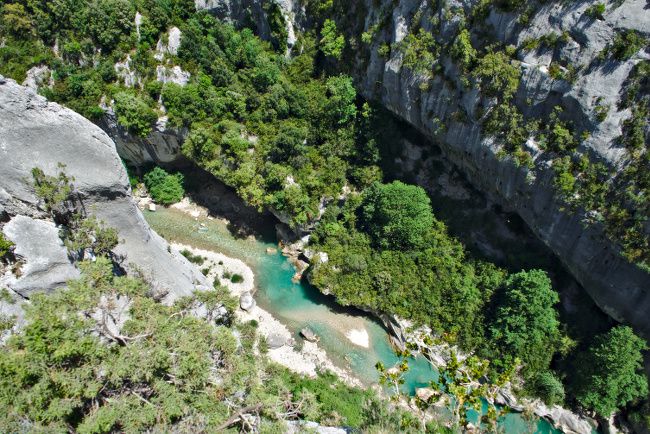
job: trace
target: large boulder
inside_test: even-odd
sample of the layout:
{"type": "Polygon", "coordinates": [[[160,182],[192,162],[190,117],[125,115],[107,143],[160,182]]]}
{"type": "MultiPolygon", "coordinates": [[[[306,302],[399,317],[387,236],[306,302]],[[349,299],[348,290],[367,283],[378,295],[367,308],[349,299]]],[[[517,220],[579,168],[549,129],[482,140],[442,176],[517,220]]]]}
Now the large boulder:
{"type": "Polygon", "coordinates": [[[6,238],[15,244],[14,254],[20,263],[18,273],[10,273],[0,278],[0,286],[9,288],[27,299],[31,293],[37,291],[49,291],[65,285],[67,281],[79,277],[79,270],[75,268],[69,259],[67,250],[59,236],[59,231],[53,223],[21,215],[17,215],[1,228],[6,238]]]}
{"type": "MultiPolygon", "coordinates": [[[[31,180],[31,169],[38,165],[46,174],[55,175],[59,170],[58,164],[64,164],[66,173],[74,178],[74,185],[87,212],[95,215],[109,226],[118,230],[120,242],[114,253],[123,258],[122,265],[128,270],[138,270],[158,289],[167,293],[169,299],[191,294],[197,287],[208,286],[205,277],[180,255],[171,255],[168,243],[151,230],[132,198],[128,177],[112,140],[98,127],[80,115],[55,103],[50,102],[30,90],[0,76],[0,176],[3,180],[0,195],[0,205],[6,218],[13,217],[13,221],[6,225],[6,233],[18,241],[18,254],[25,253],[28,265],[36,253],[34,245],[35,235],[18,234],[31,224],[46,233],[45,228],[41,223],[33,223],[15,216],[21,215],[41,220],[47,217],[38,207],[39,199],[35,194],[31,180]]],[[[40,283],[52,286],[48,279],[59,280],[74,274],[67,268],[62,268],[62,252],[58,246],[39,249],[40,266],[46,269],[54,263],[59,271],[57,278],[43,276],[40,283]]],[[[39,279],[34,276],[24,288],[32,288],[39,284],[39,279]]],[[[49,230],[47,239],[54,243],[54,238],[49,230]]]]}
{"type": "Polygon", "coordinates": [[[244,292],[240,297],[240,308],[246,311],[250,311],[256,306],[256,302],[250,292],[244,292]]]}

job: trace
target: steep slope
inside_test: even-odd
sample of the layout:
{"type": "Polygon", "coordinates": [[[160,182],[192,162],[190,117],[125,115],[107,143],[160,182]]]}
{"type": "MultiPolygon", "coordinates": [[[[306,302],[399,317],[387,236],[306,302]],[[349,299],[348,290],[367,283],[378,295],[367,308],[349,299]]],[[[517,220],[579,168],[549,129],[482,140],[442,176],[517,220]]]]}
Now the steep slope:
{"type": "MultiPolygon", "coordinates": [[[[439,145],[448,159],[461,168],[470,182],[508,210],[518,213],[536,234],[561,260],[603,310],[618,320],[627,322],[650,337],[650,275],[642,265],[643,256],[633,261],[620,240],[635,238],[637,245],[647,245],[650,232],[647,217],[648,199],[640,186],[627,184],[628,173],[644,173],[645,159],[624,143],[634,114],[643,108],[647,85],[641,85],[631,98],[628,92],[642,63],[648,61],[647,42],[650,31],[650,15],[641,0],[606,3],[548,3],[405,0],[366,1],[343,7],[337,1],[325,15],[333,18],[348,42],[344,57],[357,81],[358,89],[367,99],[377,101],[439,145]],[[500,80],[498,67],[481,77],[476,64],[481,53],[499,52],[516,71],[511,97],[505,97],[501,89],[491,93],[488,79],[500,80]],[[573,136],[569,150],[548,142],[558,124],[573,136]],[[464,30],[472,66],[462,65],[462,53],[453,51],[464,30]],[[560,185],[560,174],[567,171],[561,164],[571,166],[566,175],[570,185],[560,185]],[[491,119],[499,121],[498,131],[485,131],[491,119]],[[626,209],[624,230],[615,216],[626,209]],[[564,109],[554,122],[553,114],[556,106],[564,109]],[[634,204],[624,191],[637,195],[634,204]],[[597,189],[598,200],[587,197],[597,189]],[[626,231],[624,236],[612,234],[620,230],[626,231]],[[546,130],[538,135],[534,128],[546,130]],[[630,99],[641,101],[637,107],[630,99]]],[[[289,27],[318,30],[319,25],[305,21],[305,11],[291,2],[277,2],[287,16],[294,20],[289,27]]],[[[197,2],[197,7],[206,7],[221,16],[230,9],[216,8],[216,2],[197,2]]],[[[269,22],[256,15],[253,20],[262,36],[269,22]]],[[[404,149],[403,160],[410,161],[412,152],[420,149],[404,149]]],[[[640,136],[647,135],[647,123],[640,136]]],[[[234,13],[233,21],[242,18],[234,13]]]]}
{"type": "Polygon", "coordinates": [[[31,169],[38,166],[48,174],[56,174],[59,162],[64,164],[66,173],[73,177],[77,192],[87,212],[96,216],[118,231],[120,242],[115,251],[122,259],[122,266],[133,271],[137,270],[158,289],[168,291],[170,299],[189,294],[198,286],[206,284],[205,278],[197,272],[184,257],[170,255],[168,244],[150,229],[133,200],[126,172],[111,140],[103,131],[77,113],[50,102],[10,80],[0,77],[0,171],[3,181],[0,190],[0,210],[5,236],[16,244],[15,253],[23,261],[22,274],[5,282],[9,288],[28,298],[33,291],[52,289],[63,285],[67,279],[78,277],[78,272],[70,263],[55,226],[47,220],[46,214],[37,208],[39,200],[35,195],[32,183],[31,169]]]}
{"type": "MultiPolygon", "coordinates": [[[[525,145],[533,157],[534,167],[530,168],[502,155],[503,141],[482,134],[479,110],[490,109],[490,98],[460,84],[461,74],[455,64],[441,56],[442,72],[430,79],[413,73],[405,64],[402,50],[393,50],[387,59],[380,56],[377,49],[383,42],[397,47],[410,32],[409,24],[418,21],[414,16],[420,13],[425,24],[427,2],[402,1],[394,8],[382,33],[371,45],[368,59],[358,59],[360,87],[366,98],[379,100],[385,107],[439,143],[448,158],[460,167],[471,182],[507,208],[518,213],[538,236],[550,247],[602,308],[616,319],[630,323],[646,335],[650,335],[650,275],[621,256],[620,248],[604,236],[602,224],[588,224],[585,210],[570,211],[557,193],[553,180],[552,159],[531,139],[525,145]],[[458,116],[459,111],[466,113],[466,117],[458,116]]],[[[486,21],[490,35],[505,44],[521,45],[522,41],[534,39],[553,32],[569,34],[569,40],[559,53],[545,49],[525,54],[521,60],[522,75],[514,101],[528,115],[549,113],[555,105],[563,104],[568,121],[589,132],[591,137],[579,145],[578,152],[607,165],[614,173],[623,171],[627,163],[624,149],[614,141],[621,133],[622,120],[630,116],[630,109],[619,109],[625,80],[644,54],[623,62],[613,60],[591,67],[598,55],[614,37],[616,29],[634,29],[647,34],[650,30],[642,1],[627,1],[607,15],[606,20],[591,20],[583,14],[589,3],[567,5],[554,3],[542,6],[528,26],[518,25],[518,14],[491,10],[486,21]],[[568,64],[585,68],[572,83],[550,76],[549,67],[559,57],[568,64]],[[611,108],[602,124],[595,119],[594,110],[597,103],[611,108]]],[[[455,14],[450,21],[440,20],[440,37],[453,37],[459,17],[455,14]]],[[[391,9],[388,1],[381,8],[367,6],[372,13],[366,20],[365,32],[378,18],[379,12],[391,9]]],[[[440,17],[448,10],[468,8],[462,3],[441,6],[429,16],[440,17]]]]}

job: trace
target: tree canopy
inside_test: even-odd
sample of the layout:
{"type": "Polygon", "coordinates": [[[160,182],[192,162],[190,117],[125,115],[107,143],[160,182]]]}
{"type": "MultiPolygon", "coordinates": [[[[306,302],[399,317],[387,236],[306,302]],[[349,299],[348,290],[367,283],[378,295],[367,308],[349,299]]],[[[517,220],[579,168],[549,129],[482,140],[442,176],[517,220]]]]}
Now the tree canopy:
{"type": "Polygon", "coordinates": [[[543,270],[530,270],[517,273],[510,276],[506,279],[503,292],[503,299],[496,311],[495,319],[490,329],[495,345],[501,353],[503,359],[510,363],[518,358],[523,362],[525,371],[530,372],[538,372],[547,368],[556,349],[560,336],[558,314],[554,307],[559,301],[559,296],[553,288],[548,276],[543,270]]]}
{"type": "Polygon", "coordinates": [[[421,187],[405,184],[400,181],[395,181],[389,184],[375,183],[365,191],[361,208],[362,220],[375,245],[383,248],[397,250],[408,250],[423,247],[427,241],[434,221],[430,200],[426,193],[421,187]]]}
{"type": "Polygon", "coordinates": [[[585,407],[594,410],[603,417],[608,417],[632,401],[645,397],[648,392],[648,379],[643,373],[643,357],[642,352],[648,348],[646,342],[635,334],[631,328],[626,326],[617,326],[606,333],[597,337],[585,355],[579,358],[578,369],[578,378],[576,384],[576,397],[579,403],[585,407]]]}

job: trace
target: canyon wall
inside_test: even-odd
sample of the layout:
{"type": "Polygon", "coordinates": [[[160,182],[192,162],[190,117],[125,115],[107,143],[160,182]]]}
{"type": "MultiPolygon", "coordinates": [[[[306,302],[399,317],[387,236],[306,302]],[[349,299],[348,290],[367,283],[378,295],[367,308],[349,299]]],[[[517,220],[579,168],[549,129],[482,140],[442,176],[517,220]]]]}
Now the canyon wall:
{"type": "MultiPolygon", "coordinates": [[[[490,107],[491,100],[474,88],[468,89],[460,84],[462,73],[450,58],[439,56],[440,72],[428,77],[416,74],[404,66],[403,51],[391,48],[390,54],[381,53],[380,46],[399,47],[414,25],[435,34],[437,38],[453,38],[461,22],[478,4],[475,0],[436,2],[425,0],[366,0],[353,3],[338,20],[340,29],[357,47],[346,54],[358,89],[366,99],[376,101],[440,146],[446,158],[459,167],[470,182],[506,210],[518,213],[540,239],[555,253],[601,308],[614,318],[627,323],[646,336],[650,336],[650,274],[623,257],[618,246],[605,236],[602,224],[593,222],[588,210],[571,211],[557,195],[553,178],[552,161],[532,139],[524,145],[534,161],[532,168],[516,163],[514,159],[502,155],[503,144],[481,132],[481,113],[490,107]],[[361,44],[359,35],[370,31],[373,35],[371,43],[361,44]]],[[[591,17],[585,12],[594,2],[551,2],[539,5],[525,26],[520,23],[520,14],[505,12],[491,5],[486,18],[478,24],[487,37],[503,45],[520,46],[524,41],[543,38],[550,34],[562,35],[565,40],[560,48],[540,48],[518,54],[521,79],[513,101],[525,116],[543,116],[560,104],[565,108],[564,117],[579,131],[589,132],[589,137],[580,143],[577,152],[604,164],[613,172],[622,172],[629,163],[625,149],[615,139],[621,135],[623,121],[631,116],[631,111],[620,104],[626,81],[637,63],[650,57],[643,49],[627,60],[599,59],[599,55],[621,30],[635,30],[647,38],[650,33],[649,15],[642,0],[607,3],[607,12],[601,20],[591,17]],[[558,60],[576,67],[577,72],[571,81],[552,76],[550,69],[558,60]],[[598,119],[598,106],[609,107],[604,119],[598,119]]],[[[170,139],[159,128],[146,140],[132,142],[117,128],[103,126],[115,139],[121,154],[132,161],[172,162],[183,139],[180,132],[170,139]]],[[[269,37],[270,28],[262,1],[197,0],[196,6],[233,22],[254,27],[262,37],[269,37]]],[[[299,4],[288,0],[277,2],[291,35],[312,25],[299,4]]],[[[404,149],[403,161],[410,161],[420,150],[416,144],[404,149]]],[[[426,176],[413,176],[426,187],[426,176]]],[[[645,223],[645,237],[650,233],[650,224],[645,223]]]]}

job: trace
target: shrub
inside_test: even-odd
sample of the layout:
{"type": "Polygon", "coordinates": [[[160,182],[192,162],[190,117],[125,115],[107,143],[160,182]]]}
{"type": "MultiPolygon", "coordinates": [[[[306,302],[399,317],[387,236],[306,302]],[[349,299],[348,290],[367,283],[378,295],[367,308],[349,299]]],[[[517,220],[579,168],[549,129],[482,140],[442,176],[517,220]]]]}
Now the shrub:
{"type": "Polygon", "coordinates": [[[191,252],[191,251],[187,249],[184,249],[180,251],[180,253],[191,262],[198,265],[202,265],[205,261],[205,258],[200,255],[196,255],[191,252]]]}
{"type": "Polygon", "coordinates": [[[156,167],[152,170],[143,176],[144,182],[153,199],[158,203],[168,205],[179,201],[184,197],[183,178],[182,174],[178,173],[173,175],[168,173],[160,167],[156,167]]]}
{"type": "Polygon", "coordinates": [[[345,46],[345,40],[344,36],[340,34],[334,21],[328,18],[324,23],[321,32],[320,48],[324,55],[339,59],[345,46]]]}
{"type": "Polygon", "coordinates": [[[152,125],[157,121],[157,114],[142,99],[128,92],[119,92],[114,96],[115,106],[115,110],[117,117],[118,123],[136,135],[145,138],[152,130],[152,125]]]}
{"type": "Polygon", "coordinates": [[[244,279],[242,275],[235,273],[230,276],[230,281],[233,283],[240,283],[244,281],[244,279]]]}
{"type": "Polygon", "coordinates": [[[434,220],[430,200],[426,193],[421,187],[405,184],[399,181],[395,181],[389,184],[383,184],[375,183],[364,193],[361,211],[363,222],[375,245],[388,249],[401,250],[408,250],[421,247],[425,244],[427,237],[433,226],[434,220]]]}
{"type": "Polygon", "coordinates": [[[564,387],[562,383],[552,372],[546,371],[537,374],[530,380],[530,386],[535,395],[541,398],[546,405],[553,405],[557,404],[561,405],[564,401],[565,393],[564,387]]]}
{"type": "Polygon", "coordinates": [[[119,241],[117,232],[113,227],[108,227],[94,216],[83,218],[78,214],[76,214],[66,229],[62,230],[63,239],[68,251],[79,259],[83,259],[85,250],[89,250],[95,255],[110,256],[112,251],[117,245],[119,241]]]}
{"type": "Polygon", "coordinates": [[[2,232],[0,230],[0,260],[5,259],[5,258],[9,253],[14,244],[9,240],[7,240],[2,232]]]}
{"type": "Polygon", "coordinates": [[[604,3],[595,3],[587,8],[585,11],[585,15],[594,19],[604,20],[604,14],[606,10],[606,7],[604,3]]]}
{"type": "Polygon", "coordinates": [[[631,328],[626,326],[617,326],[606,333],[597,337],[587,352],[580,357],[578,364],[578,377],[576,381],[576,397],[579,403],[585,407],[594,410],[603,417],[607,417],[632,401],[645,397],[648,392],[648,380],[643,371],[643,353],[647,348],[646,342],[635,334],[631,328]]]}
{"type": "Polygon", "coordinates": [[[617,33],[611,46],[606,49],[609,53],[611,53],[616,60],[623,61],[628,59],[635,55],[640,49],[647,45],[648,42],[643,35],[634,30],[624,30],[618,33],[617,33]]]}
{"type": "Polygon", "coordinates": [[[437,60],[439,48],[432,34],[420,28],[417,34],[409,33],[400,44],[400,49],[404,55],[403,64],[415,73],[427,76],[431,76],[433,72],[433,68],[437,60]]]}
{"type": "Polygon", "coordinates": [[[453,59],[457,61],[463,68],[467,68],[469,66],[476,56],[476,52],[471,43],[470,34],[467,29],[463,29],[456,38],[450,50],[450,53],[453,59]]]}
{"type": "Polygon", "coordinates": [[[501,96],[505,99],[509,99],[516,91],[519,85],[520,73],[519,68],[513,65],[511,60],[504,52],[499,51],[495,52],[490,52],[480,59],[476,68],[473,74],[479,80],[482,91],[489,96],[501,96]]]}

